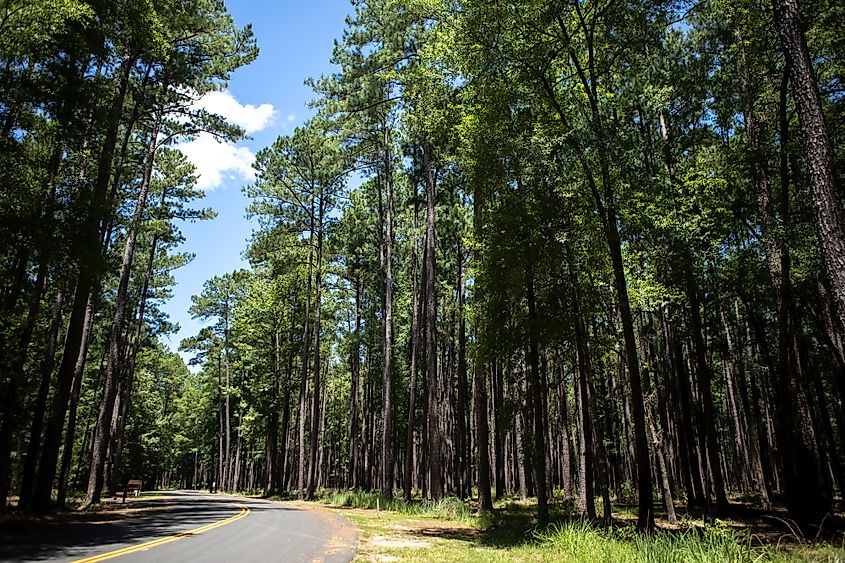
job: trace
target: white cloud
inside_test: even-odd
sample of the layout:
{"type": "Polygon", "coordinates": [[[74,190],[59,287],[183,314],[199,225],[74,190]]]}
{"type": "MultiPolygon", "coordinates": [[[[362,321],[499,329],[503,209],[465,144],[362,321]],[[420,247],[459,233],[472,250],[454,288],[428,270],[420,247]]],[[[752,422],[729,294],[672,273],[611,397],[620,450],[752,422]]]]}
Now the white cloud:
{"type": "Polygon", "coordinates": [[[222,116],[231,122],[241,127],[248,133],[261,131],[271,124],[276,114],[275,108],[270,104],[265,103],[258,106],[250,104],[242,105],[229,91],[214,91],[206,94],[196,102],[193,106],[222,116]]]}
{"type": "MultiPolygon", "coordinates": [[[[228,181],[251,182],[256,177],[252,165],[256,155],[248,148],[219,140],[207,133],[200,133],[195,139],[178,144],[177,148],[194,164],[198,177],[197,188],[204,190],[212,190],[219,187],[228,181]]],[[[229,91],[214,91],[206,94],[193,103],[193,107],[217,114],[244,129],[247,134],[263,130],[273,122],[277,113],[273,105],[265,103],[257,106],[250,104],[241,104],[229,91]]]]}
{"type": "Polygon", "coordinates": [[[212,190],[220,186],[227,180],[239,180],[243,182],[250,182],[254,180],[255,174],[252,167],[255,157],[254,153],[247,147],[240,147],[228,142],[221,142],[208,133],[201,133],[193,140],[180,144],[176,147],[196,166],[198,178],[197,188],[204,190],[212,190]]]}
{"type": "Polygon", "coordinates": [[[293,113],[291,113],[286,116],[287,123],[288,122],[292,122],[296,120],[296,115],[293,113]]]}

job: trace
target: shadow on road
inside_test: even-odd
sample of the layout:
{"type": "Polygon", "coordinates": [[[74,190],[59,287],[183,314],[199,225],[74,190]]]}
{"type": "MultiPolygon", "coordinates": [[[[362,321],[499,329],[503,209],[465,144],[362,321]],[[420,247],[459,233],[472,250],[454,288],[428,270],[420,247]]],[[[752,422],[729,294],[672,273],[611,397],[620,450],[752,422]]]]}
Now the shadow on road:
{"type": "Polygon", "coordinates": [[[120,511],[97,513],[93,519],[90,513],[72,514],[57,521],[10,521],[0,524],[0,561],[36,561],[65,560],[89,556],[188,531],[233,516],[241,510],[235,504],[247,504],[252,512],[285,511],[290,510],[270,503],[254,503],[245,498],[242,503],[230,497],[220,498],[190,494],[181,494],[153,500],[134,502],[130,507],[148,509],[148,512],[125,513],[120,511]]]}

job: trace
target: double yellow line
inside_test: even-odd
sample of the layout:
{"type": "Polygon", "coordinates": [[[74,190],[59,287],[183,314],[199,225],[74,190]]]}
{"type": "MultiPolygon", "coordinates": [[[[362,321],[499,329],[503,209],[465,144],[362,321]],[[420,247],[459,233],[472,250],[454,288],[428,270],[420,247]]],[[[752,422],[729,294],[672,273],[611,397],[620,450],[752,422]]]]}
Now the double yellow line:
{"type": "Polygon", "coordinates": [[[102,561],[145,550],[176,541],[185,537],[194,536],[231,523],[244,517],[250,513],[250,509],[243,505],[236,505],[241,509],[239,513],[223,520],[219,521],[197,528],[165,537],[109,552],[95,556],[74,561],[73,563],[92,563],[102,561]]]}

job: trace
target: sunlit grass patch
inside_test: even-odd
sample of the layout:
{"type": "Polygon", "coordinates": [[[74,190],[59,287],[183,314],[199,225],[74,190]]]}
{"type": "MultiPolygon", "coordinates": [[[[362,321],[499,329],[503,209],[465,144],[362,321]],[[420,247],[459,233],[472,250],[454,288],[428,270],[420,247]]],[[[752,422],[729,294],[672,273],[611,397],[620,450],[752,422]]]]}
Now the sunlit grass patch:
{"type": "Polygon", "coordinates": [[[617,517],[615,526],[605,528],[597,523],[572,517],[570,507],[558,502],[553,511],[554,524],[540,528],[535,521],[536,502],[508,498],[497,502],[495,514],[480,517],[469,512],[472,507],[455,499],[434,503],[415,499],[410,504],[400,499],[387,499],[375,493],[326,491],[319,502],[336,507],[358,527],[361,541],[357,561],[377,561],[546,562],[674,563],[679,562],[702,563],[777,563],[791,561],[822,562],[845,562],[845,551],[834,546],[791,536],[781,543],[766,541],[746,530],[733,528],[721,522],[711,526],[687,525],[677,529],[659,529],[650,534],[640,534],[629,519],[617,517]]]}
{"type": "Polygon", "coordinates": [[[322,503],[335,506],[395,512],[408,515],[423,516],[446,519],[455,519],[462,520],[469,519],[472,515],[472,509],[461,500],[454,497],[445,498],[439,501],[433,501],[425,499],[416,499],[409,501],[402,499],[386,497],[378,493],[361,491],[326,491],[317,499],[322,503]]]}

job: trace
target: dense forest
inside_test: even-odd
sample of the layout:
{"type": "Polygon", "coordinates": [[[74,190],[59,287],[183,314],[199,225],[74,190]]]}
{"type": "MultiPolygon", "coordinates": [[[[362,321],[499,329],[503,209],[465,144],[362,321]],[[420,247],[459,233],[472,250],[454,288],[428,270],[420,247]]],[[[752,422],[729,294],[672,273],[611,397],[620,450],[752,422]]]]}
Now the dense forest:
{"type": "Polygon", "coordinates": [[[244,188],[255,230],[245,251],[251,267],[208,279],[189,312],[208,326],[180,346],[193,355],[193,370],[158,340],[174,328],[159,308],[172,291],[172,271],[192,258],[178,252],[180,221],[211,219],[214,211],[196,207],[195,170],[172,144],[203,132],[234,140],[244,132],[192,103],[258,56],[251,28],[236,28],[220,0],[11,0],[0,17],[0,278],[2,305],[0,316],[0,496],[19,509],[43,512],[77,494],[86,507],[134,477],[159,487],[207,488],[313,499],[324,489],[358,489],[406,499],[459,497],[486,513],[501,496],[536,497],[538,522],[548,521],[550,506],[569,504],[576,514],[608,521],[615,506],[635,504],[641,530],[688,513],[713,518],[748,504],[765,511],[784,506],[796,522],[817,526],[837,511],[845,482],[845,215],[842,184],[845,143],[845,3],[836,0],[629,0],[353,0],[345,31],[334,46],[335,74],[308,79],[314,93],[313,118],[256,155],[256,181],[244,188]]]}

